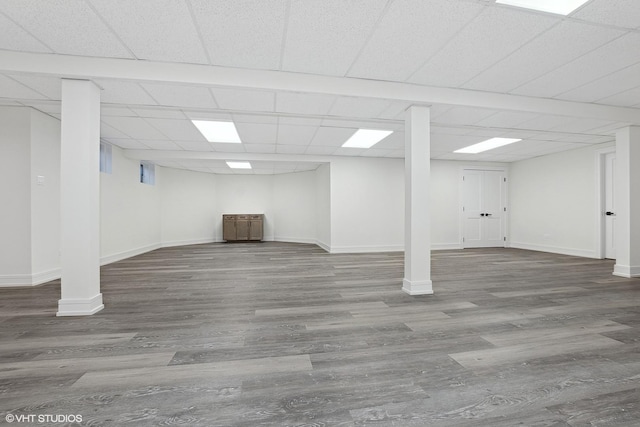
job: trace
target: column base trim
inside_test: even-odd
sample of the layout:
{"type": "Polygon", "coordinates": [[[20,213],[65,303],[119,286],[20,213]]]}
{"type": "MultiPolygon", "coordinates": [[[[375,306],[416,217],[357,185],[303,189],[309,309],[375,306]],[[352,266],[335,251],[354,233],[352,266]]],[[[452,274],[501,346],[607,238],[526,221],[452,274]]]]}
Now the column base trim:
{"type": "Polygon", "coordinates": [[[86,299],[60,299],[56,316],[60,317],[63,316],[81,316],[92,315],[102,310],[104,306],[102,299],[102,294],[100,293],[92,298],[86,299]]]}
{"type": "Polygon", "coordinates": [[[615,264],[614,267],[613,275],[627,278],[631,278],[640,277],[640,266],[626,266],[615,264]]]}
{"type": "Polygon", "coordinates": [[[431,280],[415,281],[411,281],[403,278],[403,284],[402,291],[410,295],[430,295],[434,293],[431,280]]]}

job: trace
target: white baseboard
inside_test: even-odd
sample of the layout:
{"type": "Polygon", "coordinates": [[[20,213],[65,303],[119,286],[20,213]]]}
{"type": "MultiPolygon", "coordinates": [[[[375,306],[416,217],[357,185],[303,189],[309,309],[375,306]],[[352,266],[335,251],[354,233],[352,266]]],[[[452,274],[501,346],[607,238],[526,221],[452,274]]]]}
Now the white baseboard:
{"type": "Polygon", "coordinates": [[[0,275],[0,287],[28,287],[40,285],[60,278],[61,276],[61,272],[60,268],[54,269],[42,272],[30,274],[12,275],[0,275]]]}
{"type": "Polygon", "coordinates": [[[340,247],[332,246],[329,252],[333,254],[356,253],[365,253],[388,252],[399,252],[404,251],[404,245],[391,245],[387,246],[338,246],[340,247]]]}
{"type": "Polygon", "coordinates": [[[200,239],[192,239],[176,241],[172,241],[162,242],[161,247],[170,247],[183,246],[201,244],[214,243],[216,239],[206,238],[200,239]]]}
{"type": "Polygon", "coordinates": [[[614,269],[613,275],[627,278],[631,278],[640,277],[640,266],[626,266],[615,264],[614,269]]]}
{"type": "Polygon", "coordinates": [[[553,246],[540,245],[515,242],[511,241],[508,247],[512,248],[553,253],[581,257],[599,259],[595,251],[589,250],[585,250],[570,248],[565,248],[553,246]]]}
{"type": "Polygon", "coordinates": [[[313,239],[301,238],[293,237],[279,236],[275,236],[272,241],[283,242],[291,243],[312,244],[317,244],[317,240],[313,239]]]}
{"type": "Polygon", "coordinates": [[[330,245],[318,240],[317,239],[314,243],[322,249],[327,252],[330,253],[331,251],[330,245]]]}
{"type": "Polygon", "coordinates": [[[57,316],[82,316],[91,315],[101,311],[104,307],[101,293],[100,293],[91,298],[83,299],[61,299],[59,300],[57,316]]]}
{"type": "Polygon", "coordinates": [[[121,252],[101,257],[100,262],[101,266],[129,258],[138,255],[158,249],[162,247],[162,245],[158,243],[154,244],[121,252]]]}
{"type": "Polygon", "coordinates": [[[431,248],[431,250],[456,250],[463,249],[464,247],[461,243],[455,242],[457,243],[432,243],[431,248]]]}

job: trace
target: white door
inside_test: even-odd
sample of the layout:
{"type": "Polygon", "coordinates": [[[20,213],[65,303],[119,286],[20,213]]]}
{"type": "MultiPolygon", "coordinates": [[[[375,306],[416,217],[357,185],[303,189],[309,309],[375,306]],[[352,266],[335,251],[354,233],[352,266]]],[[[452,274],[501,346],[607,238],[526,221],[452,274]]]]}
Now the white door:
{"type": "Polygon", "coordinates": [[[506,179],[505,172],[500,170],[483,170],[465,169],[463,175],[463,244],[465,248],[482,247],[504,247],[505,243],[506,217],[506,179]]]}
{"type": "Polygon", "coordinates": [[[616,259],[615,242],[616,212],[615,181],[616,153],[608,153],[605,157],[605,241],[605,258],[610,259],[616,259]]]}

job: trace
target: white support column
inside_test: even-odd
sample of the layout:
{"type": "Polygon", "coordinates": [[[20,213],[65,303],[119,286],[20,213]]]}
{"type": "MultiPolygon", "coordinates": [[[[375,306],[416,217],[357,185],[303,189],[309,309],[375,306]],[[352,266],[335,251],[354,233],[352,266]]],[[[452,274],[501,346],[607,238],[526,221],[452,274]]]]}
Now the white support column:
{"type": "Polygon", "coordinates": [[[431,276],[431,266],[430,197],[430,108],[421,106],[412,106],[407,111],[405,122],[405,245],[403,291],[411,295],[433,294],[431,276]]]}
{"type": "Polygon", "coordinates": [[[61,167],[61,263],[62,287],[57,316],[76,316],[93,314],[104,308],[100,291],[99,202],[99,149],[100,127],[100,90],[92,81],[62,79],[61,167]]]}
{"type": "Polygon", "coordinates": [[[616,175],[615,179],[616,193],[616,228],[615,232],[616,246],[616,261],[613,274],[624,277],[640,277],[640,167],[640,126],[631,126],[618,131],[616,135],[616,175]]]}

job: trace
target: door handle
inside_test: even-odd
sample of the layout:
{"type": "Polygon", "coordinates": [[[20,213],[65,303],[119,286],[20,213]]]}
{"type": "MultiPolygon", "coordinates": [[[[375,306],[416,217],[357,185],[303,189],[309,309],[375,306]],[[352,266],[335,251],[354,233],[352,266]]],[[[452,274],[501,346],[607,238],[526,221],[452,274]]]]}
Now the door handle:
{"type": "Polygon", "coordinates": [[[614,216],[615,214],[613,212],[609,211],[608,210],[605,214],[605,215],[610,216],[614,216]]]}
{"type": "Polygon", "coordinates": [[[489,213],[485,213],[485,216],[490,216],[493,214],[489,213]]]}
{"type": "Polygon", "coordinates": [[[483,217],[486,215],[484,213],[480,213],[480,216],[483,217]]]}

